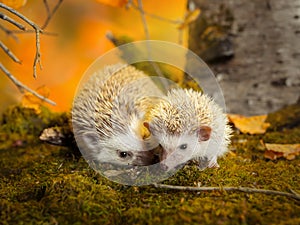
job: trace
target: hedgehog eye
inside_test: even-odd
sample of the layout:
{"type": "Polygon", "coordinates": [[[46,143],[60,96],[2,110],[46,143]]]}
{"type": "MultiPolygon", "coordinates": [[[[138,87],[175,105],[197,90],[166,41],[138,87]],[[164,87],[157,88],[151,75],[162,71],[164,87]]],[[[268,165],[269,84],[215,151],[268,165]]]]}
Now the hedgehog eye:
{"type": "Polygon", "coordinates": [[[185,150],[187,148],[187,144],[183,144],[178,147],[182,150],[185,150]]]}
{"type": "Polygon", "coordinates": [[[132,153],[130,152],[122,151],[118,151],[118,154],[120,158],[125,158],[133,156],[132,155],[132,153]]]}
{"type": "Polygon", "coordinates": [[[128,153],[126,152],[119,152],[119,157],[122,158],[126,158],[128,155],[128,153]]]}

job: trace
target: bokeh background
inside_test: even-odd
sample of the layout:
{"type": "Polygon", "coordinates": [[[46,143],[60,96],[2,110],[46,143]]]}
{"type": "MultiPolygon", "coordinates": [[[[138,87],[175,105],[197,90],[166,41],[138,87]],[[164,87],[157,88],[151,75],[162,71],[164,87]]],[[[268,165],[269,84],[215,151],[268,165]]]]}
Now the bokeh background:
{"type": "MultiPolygon", "coordinates": [[[[56,102],[56,106],[49,106],[55,111],[65,111],[70,110],[72,103],[73,97],[82,75],[91,63],[100,56],[111,49],[115,47],[106,37],[108,30],[117,36],[127,36],[135,40],[145,40],[145,34],[140,12],[132,7],[127,9],[124,5],[124,1],[70,0],[65,0],[51,20],[46,30],[57,35],[47,35],[45,34],[41,36],[41,50],[42,70],[38,69],[38,76],[35,80],[32,75],[34,71],[32,67],[35,53],[35,33],[26,33],[16,34],[18,41],[3,32],[0,32],[2,42],[22,61],[21,65],[15,63],[2,51],[0,51],[0,56],[2,64],[17,78],[24,84],[34,90],[39,90],[44,89],[42,92],[46,93],[50,99],[56,102]]],[[[148,13],[158,15],[173,20],[180,20],[184,17],[186,5],[186,0],[168,1],[162,1],[155,0],[151,1],[143,1],[144,10],[148,13]]],[[[178,25],[146,16],[151,39],[158,40],[163,40],[178,43],[179,39],[179,34],[178,25]]],[[[2,112],[11,104],[16,103],[22,100],[22,95],[13,83],[1,72],[0,77],[0,112],[2,112]]],[[[39,25],[43,24],[47,16],[45,8],[41,1],[28,0],[26,4],[17,10],[22,13],[39,25]]],[[[52,7],[57,1],[50,1],[52,7]]],[[[187,39],[183,39],[184,46],[187,39]]]]}

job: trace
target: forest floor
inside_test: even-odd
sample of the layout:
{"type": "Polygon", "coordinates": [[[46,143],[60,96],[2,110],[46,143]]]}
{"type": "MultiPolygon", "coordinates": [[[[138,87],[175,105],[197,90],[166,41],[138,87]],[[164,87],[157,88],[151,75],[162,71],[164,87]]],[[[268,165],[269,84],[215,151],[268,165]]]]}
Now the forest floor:
{"type": "Polygon", "coordinates": [[[251,1],[245,0],[224,2],[233,11],[234,17],[234,22],[231,40],[233,43],[235,54],[232,59],[224,63],[214,64],[210,65],[216,75],[224,94],[227,108],[227,112],[248,115],[255,115],[269,113],[282,107],[296,102],[300,95],[300,1],[296,0],[285,1],[255,0],[251,1]]]}
{"type": "Polygon", "coordinates": [[[271,125],[265,134],[249,135],[235,131],[229,153],[223,158],[219,160],[220,168],[200,171],[197,166],[191,163],[178,170],[176,174],[163,181],[164,184],[181,186],[204,187],[217,187],[221,190],[208,191],[174,190],[152,186],[128,186],[112,182],[92,169],[78,151],[71,147],[54,146],[41,142],[38,138],[44,128],[55,126],[68,126],[69,117],[67,113],[53,113],[43,107],[38,114],[32,109],[12,105],[3,115],[0,121],[0,224],[163,224],[231,224],[277,224],[296,225],[300,224],[300,196],[296,197],[269,194],[223,190],[222,187],[243,187],[259,189],[267,189],[287,193],[300,193],[300,157],[296,156],[292,161],[282,158],[271,160],[265,158],[264,153],[266,149],[263,143],[288,144],[300,144],[300,102],[268,116],[267,120],[271,125]]]}
{"type": "MultiPolygon", "coordinates": [[[[294,198],[273,194],[252,193],[233,191],[179,191],[160,188],[151,185],[139,187],[117,184],[95,172],[87,163],[80,153],[69,147],[54,146],[41,142],[38,138],[44,128],[68,124],[68,113],[54,113],[44,108],[38,113],[31,109],[11,105],[0,119],[0,224],[171,224],[246,224],[267,224],[296,225],[300,224],[300,201],[294,198]]],[[[300,79],[300,38],[300,2],[295,0],[285,1],[233,0],[227,2],[234,11],[236,23],[232,38],[235,48],[235,57],[225,63],[210,65],[219,80],[225,96],[228,112],[247,115],[268,113],[296,102],[299,97],[300,79]]],[[[293,144],[300,144],[300,100],[297,104],[268,115],[268,121],[271,125],[265,134],[248,135],[235,130],[229,154],[219,160],[220,168],[201,171],[194,164],[188,164],[162,183],[172,185],[202,187],[245,187],[274,190],[287,193],[300,192],[300,157],[290,160],[282,158],[271,160],[265,158],[264,153],[266,149],[262,143],[293,144]]]]}

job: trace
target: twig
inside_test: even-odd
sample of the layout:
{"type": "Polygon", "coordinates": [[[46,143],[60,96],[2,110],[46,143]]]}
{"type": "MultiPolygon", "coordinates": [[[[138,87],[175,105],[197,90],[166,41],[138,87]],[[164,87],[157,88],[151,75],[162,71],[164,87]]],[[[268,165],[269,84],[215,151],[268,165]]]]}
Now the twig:
{"type": "Polygon", "coordinates": [[[7,49],[7,45],[6,47],[0,40],[0,48],[2,48],[5,53],[15,62],[21,64],[21,62],[9,49],[8,47],[7,49]]]}
{"type": "MultiPolygon", "coordinates": [[[[179,20],[174,20],[160,16],[159,16],[155,14],[147,13],[149,12],[144,11],[144,15],[148,16],[155,19],[166,22],[174,24],[181,24],[182,22],[182,20],[178,19],[179,20]]],[[[131,6],[135,9],[139,11],[139,6],[137,6],[132,2],[131,6]]]]}
{"type": "Polygon", "coordinates": [[[32,90],[23,84],[12,75],[0,62],[0,70],[2,70],[7,76],[18,88],[22,93],[25,90],[29,92],[38,98],[52,105],[56,105],[56,103],[43,96],[32,90]]]}
{"type": "MultiPolygon", "coordinates": [[[[42,33],[48,35],[56,35],[42,30],[49,24],[50,20],[59,7],[63,0],[59,0],[51,12],[47,0],[44,0],[44,4],[47,11],[47,18],[44,24],[41,28],[36,24],[23,15],[12,8],[0,2],[0,7],[6,10],[10,13],[16,16],[22,20],[33,28],[33,30],[26,29],[26,27],[7,16],[1,13],[0,15],[0,19],[5,20],[14,25],[22,31],[22,33],[29,33],[34,32],[36,41],[36,50],[33,65],[33,75],[35,79],[37,76],[37,64],[39,64],[41,70],[42,68],[41,64],[40,41],[40,34],[42,33]]],[[[23,84],[18,80],[0,63],[0,68],[8,77],[18,88],[22,92],[25,90],[32,94],[38,98],[52,105],[56,105],[56,103],[43,96],[32,90],[23,84]]],[[[19,64],[21,61],[0,41],[0,46],[11,59],[19,64]]],[[[0,25],[0,29],[7,33],[5,34],[11,35],[17,40],[15,35],[12,33],[17,33],[21,31],[15,31],[9,30],[4,27],[0,25]]]]}
{"type": "MultiPolygon", "coordinates": [[[[47,0],[43,0],[44,5],[48,16],[47,18],[48,18],[51,13],[49,5],[47,0]]],[[[47,20],[47,19],[46,19],[45,24],[47,20]]]]}
{"type": "MultiPolygon", "coordinates": [[[[138,9],[140,13],[141,16],[144,29],[146,40],[150,40],[150,36],[147,22],[145,16],[145,12],[143,8],[142,0],[138,0],[138,9]]],[[[148,41],[146,44],[147,48],[148,56],[148,59],[150,64],[153,68],[159,77],[164,77],[164,76],[160,69],[156,63],[157,62],[152,61],[152,58],[151,49],[148,41]]],[[[169,87],[168,86],[167,81],[166,83],[165,79],[162,79],[160,80],[165,88],[169,87]]]]}
{"type": "Polygon", "coordinates": [[[270,195],[278,195],[287,197],[292,198],[296,200],[300,200],[300,195],[294,191],[292,191],[292,193],[278,191],[272,190],[263,189],[259,189],[244,187],[201,187],[181,186],[177,186],[162,184],[152,184],[157,188],[162,188],[175,190],[192,191],[237,191],[247,193],[258,193],[270,195]]]}
{"type": "Polygon", "coordinates": [[[24,30],[22,31],[26,30],[25,26],[24,26],[11,18],[1,13],[0,14],[0,19],[2,19],[12,24],[21,30],[24,30]]]}
{"type": "Polygon", "coordinates": [[[2,3],[0,3],[0,8],[2,8],[15,15],[32,27],[35,31],[36,35],[36,52],[33,67],[33,77],[36,78],[37,76],[36,68],[36,64],[39,63],[40,65],[40,42],[39,37],[40,39],[40,33],[43,33],[43,31],[40,27],[23,15],[12,8],[2,3]]]}
{"type": "Polygon", "coordinates": [[[142,19],[145,35],[147,40],[151,39],[150,38],[149,31],[145,16],[145,11],[144,13],[143,7],[142,0],[138,0],[138,10],[140,13],[142,19]]]}
{"type": "Polygon", "coordinates": [[[46,20],[42,26],[40,27],[43,29],[45,29],[48,25],[52,17],[56,12],[63,1],[64,0],[59,0],[55,6],[53,7],[52,11],[51,11],[47,0],[43,0],[46,10],[48,15],[46,20]]]}
{"type": "MultiPolygon", "coordinates": [[[[34,30],[28,29],[24,31],[16,30],[10,30],[10,33],[17,34],[23,34],[36,33],[36,31],[34,30]]],[[[58,34],[53,32],[51,32],[43,31],[42,33],[43,35],[54,36],[58,36],[58,34]]]]}
{"type": "Polygon", "coordinates": [[[0,28],[4,33],[5,31],[6,35],[11,36],[17,43],[18,41],[18,37],[15,35],[14,35],[12,31],[6,28],[0,24],[0,28]]]}
{"type": "Polygon", "coordinates": [[[41,61],[40,46],[40,32],[36,30],[36,51],[34,61],[33,68],[34,74],[34,78],[36,78],[36,73],[37,69],[36,68],[37,64],[39,64],[41,70],[42,68],[41,61]]]}

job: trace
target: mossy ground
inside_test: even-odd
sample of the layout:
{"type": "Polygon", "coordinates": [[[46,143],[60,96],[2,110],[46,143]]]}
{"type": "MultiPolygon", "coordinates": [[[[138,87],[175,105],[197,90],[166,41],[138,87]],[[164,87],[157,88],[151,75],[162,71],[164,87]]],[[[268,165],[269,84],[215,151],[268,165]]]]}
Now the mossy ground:
{"type": "MultiPolygon", "coordinates": [[[[40,142],[38,137],[44,127],[66,124],[68,115],[64,114],[54,114],[45,109],[37,116],[32,110],[19,107],[12,107],[2,117],[0,129],[0,224],[7,224],[180,224],[280,224],[293,225],[300,224],[300,202],[283,196],[219,191],[205,192],[178,191],[163,189],[159,189],[152,186],[136,187],[124,186],[110,181],[93,171],[88,165],[85,160],[70,148],[50,145],[40,142]]],[[[219,161],[221,167],[217,169],[207,169],[201,172],[192,164],[186,166],[163,183],[167,184],[191,186],[239,186],[269,189],[288,192],[292,189],[300,193],[300,156],[291,161],[281,159],[272,162],[263,158],[263,147],[260,143],[261,138],[267,142],[286,143],[300,143],[300,133],[299,116],[300,106],[297,105],[268,116],[273,125],[265,135],[254,135],[236,134],[233,138],[231,153],[219,161]]]]}

